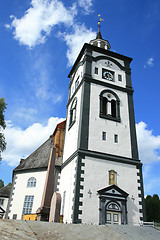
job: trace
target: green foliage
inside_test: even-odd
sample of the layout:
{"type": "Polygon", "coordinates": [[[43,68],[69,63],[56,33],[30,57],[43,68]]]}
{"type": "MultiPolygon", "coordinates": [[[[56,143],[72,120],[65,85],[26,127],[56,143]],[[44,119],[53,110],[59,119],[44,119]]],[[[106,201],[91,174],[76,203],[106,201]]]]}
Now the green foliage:
{"type": "Polygon", "coordinates": [[[4,183],[0,178],[0,188],[4,187],[4,183]]]}
{"type": "Polygon", "coordinates": [[[11,186],[12,185],[11,181],[10,184],[9,182],[7,186],[11,186]]]}
{"type": "Polygon", "coordinates": [[[7,105],[5,102],[4,98],[0,98],[0,161],[1,159],[1,152],[5,150],[6,148],[6,143],[4,135],[2,131],[6,128],[6,125],[4,117],[4,113],[6,109],[6,105],[7,105]]]}
{"type": "Polygon", "coordinates": [[[4,98],[0,98],[0,128],[1,126],[4,130],[6,126],[4,118],[4,113],[6,109],[6,104],[4,98]]]}
{"type": "Polygon", "coordinates": [[[154,194],[153,197],[149,195],[147,196],[145,200],[146,210],[146,220],[150,222],[152,221],[159,222],[160,222],[160,200],[158,195],[156,194],[154,194]]]}

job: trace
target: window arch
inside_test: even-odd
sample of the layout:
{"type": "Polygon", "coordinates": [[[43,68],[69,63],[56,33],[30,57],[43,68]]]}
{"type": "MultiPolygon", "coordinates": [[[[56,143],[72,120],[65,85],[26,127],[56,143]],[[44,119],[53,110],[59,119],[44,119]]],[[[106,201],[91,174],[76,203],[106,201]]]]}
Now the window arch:
{"type": "Polygon", "coordinates": [[[117,95],[117,94],[110,90],[105,90],[101,92],[100,97],[100,117],[116,121],[120,122],[120,101],[118,96],[117,95]]]}
{"type": "Polygon", "coordinates": [[[29,178],[27,183],[27,187],[36,187],[36,178],[34,177],[30,177],[32,178],[29,178]]]}
{"type": "Polygon", "coordinates": [[[119,204],[117,202],[113,201],[111,202],[109,202],[106,207],[106,210],[115,211],[120,211],[121,210],[119,204]]]}
{"type": "Polygon", "coordinates": [[[75,98],[72,103],[71,106],[70,111],[69,124],[69,128],[75,123],[76,119],[76,112],[77,102],[77,98],[75,98]]]}

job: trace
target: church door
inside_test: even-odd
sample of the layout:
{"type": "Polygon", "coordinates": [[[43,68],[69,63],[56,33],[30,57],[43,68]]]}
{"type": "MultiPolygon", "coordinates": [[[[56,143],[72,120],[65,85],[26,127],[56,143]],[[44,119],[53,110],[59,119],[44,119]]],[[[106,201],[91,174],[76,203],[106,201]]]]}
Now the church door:
{"type": "Polygon", "coordinates": [[[121,224],[121,210],[119,204],[118,204],[115,202],[109,202],[106,207],[106,223],[109,224],[121,224]]]}
{"type": "Polygon", "coordinates": [[[121,223],[121,213],[109,211],[106,211],[106,224],[115,224],[120,225],[121,223]]]}

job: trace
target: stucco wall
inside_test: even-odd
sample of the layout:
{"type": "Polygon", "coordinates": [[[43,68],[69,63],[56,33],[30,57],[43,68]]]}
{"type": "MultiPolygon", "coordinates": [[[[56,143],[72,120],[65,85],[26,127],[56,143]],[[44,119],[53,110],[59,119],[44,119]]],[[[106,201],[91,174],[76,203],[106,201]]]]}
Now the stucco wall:
{"type": "Polygon", "coordinates": [[[127,199],[128,219],[128,224],[139,224],[141,214],[139,213],[139,209],[141,209],[141,206],[139,206],[139,201],[141,200],[138,196],[139,192],[138,188],[140,183],[137,183],[137,175],[138,171],[135,165],[118,163],[104,160],[97,159],[93,159],[87,156],[83,161],[85,164],[83,178],[84,176],[84,182],[82,182],[84,189],[80,191],[83,193],[83,198],[79,199],[84,203],[80,206],[80,210],[82,210],[82,215],[79,217],[82,219],[82,223],[86,223],[87,224],[91,223],[95,224],[99,224],[99,197],[97,191],[109,186],[109,170],[115,170],[117,173],[117,186],[129,194],[127,199]],[[92,192],[90,197],[89,190],[92,192]],[[131,199],[134,198],[134,200],[131,199]]]}
{"type": "Polygon", "coordinates": [[[59,191],[62,197],[61,210],[61,214],[65,215],[63,219],[64,223],[72,223],[72,219],[71,216],[73,212],[73,202],[75,183],[74,185],[75,179],[76,158],[73,160],[67,165],[62,169],[61,173],[61,177],[60,182],[59,191]],[[64,192],[66,192],[65,197],[65,199],[63,199],[64,195],[64,192]],[[64,207],[64,213],[62,208],[62,207],[64,207]]]}
{"type": "Polygon", "coordinates": [[[80,114],[81,104],[81,93],[82,89],[80,86],[80,88],[76,95],[74,96],[77,98],[76,115],[76,120],[72,127],[70,128],[69,129],[70,113],[70,109],[72,102],[71,103],[68,108],[67,118],[66,123],[66,129],[65,138],[64,147],[63,162],[65,162],[67,158],[69,158],[77,149],[77,144],[78,134],[80,118],[79,119],[80,114]]]}
{"type": "Polygon", "coordinates": [[[118,96],[120,100],[120,114],[121,122],[117,122],[105,119],[99,117],[100,109],[100,93],[104,90],[108,90],[111,88],[106,88],[102,86],[94,84],[91,84],[91,97],[89,125],[89,150],[97,151],[106,153],[111,154],[123,156],[127,157],[131,157],[131,147],[130,132],[129,119],[128,108],[128,104],[127,93],[116,90],[113,90],[118,96]],[[106,132],[107,136],[106,142],[102,140],[102,134],[103,131],[106,132]],[[118,135],[119,142],[118,143],[114,143],[114,134],[118,135]]]}
{"type": "Polygon", "coordinates": [[[34,197],[33,205],[32,209],[32,213],[36,213],[36,211],[40,206],[43,192],[46,175],[46,171],[39,171],[35,172],[17,173],[15,177],[16,178],[14,188],[12,197],[11,206],[9,209],[10,211],[8,215],[11,220],[13,218],[13,214],[17,214],[17,219],[21,219],[22,215],[24,200],[26,195],[33,195],[34,197]],[[35,177],[36,179],[36,187],[27,187],[27,182],[30,177],[35,177]]]}

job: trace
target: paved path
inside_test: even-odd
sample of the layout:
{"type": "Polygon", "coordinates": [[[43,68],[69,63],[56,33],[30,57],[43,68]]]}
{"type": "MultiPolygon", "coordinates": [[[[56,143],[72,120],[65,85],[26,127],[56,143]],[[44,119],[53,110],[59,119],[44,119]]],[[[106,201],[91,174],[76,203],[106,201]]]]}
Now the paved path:
{"type": "Polygon", "coordinates": [[[100,226],[96,225],[66,224],[53,223],[43,222],[26,221],[8,220],[0,220],[0,240],[59,240],[109,240],[113,239],[114,240],[160,240],[160,231],[151,227],[128,226],[128,225],[121,226],[115,225],[106,225],[100,226]]]}

